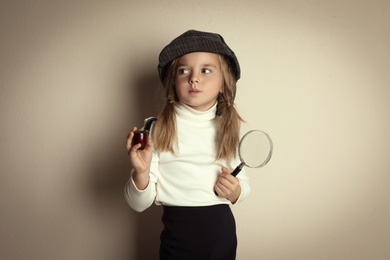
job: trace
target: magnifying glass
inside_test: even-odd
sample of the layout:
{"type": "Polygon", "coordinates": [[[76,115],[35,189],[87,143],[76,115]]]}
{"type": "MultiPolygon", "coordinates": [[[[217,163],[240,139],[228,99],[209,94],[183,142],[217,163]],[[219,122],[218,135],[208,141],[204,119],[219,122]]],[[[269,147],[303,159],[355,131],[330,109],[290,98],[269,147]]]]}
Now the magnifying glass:
{"type": "MultiPolygon", "coordinates": [[[[272,140],[269,135],[265,132],[260,130],[251,130],[244,135],[239,142],[238,153],[241,163],[235,168],[231,174],[233,176],[237,176],[244,166],[251,168],[260,168],[266,165],[270,160],[272,156],[273,150],[273,144],[272,140]]],[[[216,191],[214,191],[215,195],[219,196],[216,191]]]]}
{"type": "Polygon", "coordinates": [[[260,168],[266,165],[270,160],[272,156],[273,150],[273,144],[272,140],[269,135],[265,132],[260,130],[252,130],[248,132],[241,138],[238,149],[238,154],[241,162],[234,170],[230,175],[236,176],[241,171],[244,166],[251,168],[260,168]]]}

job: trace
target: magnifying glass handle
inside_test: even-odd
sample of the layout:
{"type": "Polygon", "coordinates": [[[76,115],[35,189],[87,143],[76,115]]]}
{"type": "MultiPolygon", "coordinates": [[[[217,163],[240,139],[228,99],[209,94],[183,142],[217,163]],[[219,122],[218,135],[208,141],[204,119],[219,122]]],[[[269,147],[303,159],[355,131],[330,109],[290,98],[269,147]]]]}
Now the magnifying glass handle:
{"type": "Polygon", "coordinates": [[[242,169],[244,165],[244,164],[242,161],[234,170],[231,174],[233,176],[237,176],[242,169]]]}

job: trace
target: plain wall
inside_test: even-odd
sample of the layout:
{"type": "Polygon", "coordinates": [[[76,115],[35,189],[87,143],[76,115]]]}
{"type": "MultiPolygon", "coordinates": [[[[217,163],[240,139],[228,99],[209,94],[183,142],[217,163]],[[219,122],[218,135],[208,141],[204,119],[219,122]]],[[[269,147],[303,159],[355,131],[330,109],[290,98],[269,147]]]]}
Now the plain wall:
{"type": "Polygon", "coordinates": [[[233,208],[236,217],[239,243],[237,260],[262,259],[271,260],[390,259],[390,137],[390,1],[308,1],[304,0],[214,1],[2,1],[0,5],[0,193],[0,259],[89,259],[93,260],[156,259],[158,255],[161,209],[155,205],[142,213],[136,213],[127,206],[121,193],[131,171],[123,143],[132,125],[141,125],[145,117],[157,115],[161,107],[161,89],[156,70],[158,53],[173,38],[189,29],[219,32],[236,53],[241,64],[242,78],[238,83],[237,108],[246,121],[242,131],[257,128],[267,131],[274,140],[275,149],[273,158],[267,166],[258,170],[249,170],[252,192],[247,200],[233,208]]]}

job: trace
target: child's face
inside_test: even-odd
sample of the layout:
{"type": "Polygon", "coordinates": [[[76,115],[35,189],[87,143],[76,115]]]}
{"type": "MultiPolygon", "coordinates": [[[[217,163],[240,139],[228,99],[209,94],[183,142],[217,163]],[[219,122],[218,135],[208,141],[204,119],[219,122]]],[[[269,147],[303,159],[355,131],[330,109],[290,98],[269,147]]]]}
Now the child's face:
{"type": "Polygon", "coordinates": [[[175,82],[176,92],[180,101],[198,111],[205,111],[212,107],[216,102],[219,92],[222,92],[223,79],[220,62],[218,54],[203,52],[194,52],[181,56],[178,60],[175,82]]]}

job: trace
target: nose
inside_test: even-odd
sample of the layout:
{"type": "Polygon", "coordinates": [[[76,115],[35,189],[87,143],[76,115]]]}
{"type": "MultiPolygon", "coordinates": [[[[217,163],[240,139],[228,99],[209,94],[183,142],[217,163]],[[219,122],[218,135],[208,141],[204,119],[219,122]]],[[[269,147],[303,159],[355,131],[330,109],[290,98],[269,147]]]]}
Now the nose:
{"type": "Polygon", "coordinates": [[[199,79],[195,74],[191,74],[191,76],[189,78],[189,82],[192,86],[193,85],[197,83],[199,83],[199,79]]]}

